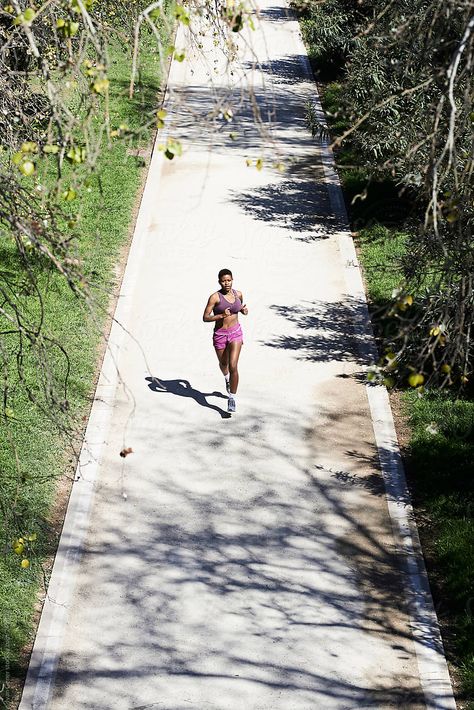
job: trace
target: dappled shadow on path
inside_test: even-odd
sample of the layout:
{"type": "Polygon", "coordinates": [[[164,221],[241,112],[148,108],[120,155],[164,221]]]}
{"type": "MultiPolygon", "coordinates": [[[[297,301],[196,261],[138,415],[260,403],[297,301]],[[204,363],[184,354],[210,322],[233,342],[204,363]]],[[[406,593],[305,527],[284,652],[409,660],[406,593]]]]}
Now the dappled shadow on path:
{"type": "Polygon", "coordinates": [[[344,300],[332,303],[322,302],[303,302],[296,305],[272,305],[270,310],[285,319],[292,325],[291,332],[286,328],[284,334],[277,335],[271,340],[263,341],[262,344],[269,347],[294,351],[296,359],[315,362],[342,361],[349,361],[364,365],[371,365],[371,333],[366,331],[367,316],[365,303],[348,297],[344,300]]]}
{"type": "Polygon", "coordinates": [[[289,8],[276,6],[272,6],[260,10],[260,16],[265,20],[275,22],[283,22],[289,19],[294,19],[294,14],[289,8]]]}
{"type": "MultiPolygon", "coordinates": [[[[304,99],[297,94],[293,94],[284,87],[273,86],[271,90],[253,87],[252,96],[240,88],[218,86],[210,88],[199,85],[188,85],[184,87],[176,87],[173,91],[175,106],[169,125],[171,135],[189,145],[218,150],[245,152],[255,149],[261,152],[263,147],[262,132],[264,130],[267,140],[274,136],[281,149],[303,154],[307,144],[315,146],[306,125],[304,99]],[[232,108],[233,118],[230,123],[225,119],[224,112],[232,108]],[[258,116],[256,121],[256,107],[258,107],[258,116]]],[[[247,69],[249,76],[254,73],[251,67],[247,69]]]]}
{"type": "Polygon", "coordinates": [[[324,239],[347,228],[346,224],[339,215],[334,214],[329,197],[327,182],[322,169],[314,155],[307,158],[295,158],[288,166],[283,176],[265,185],[246,190],[231,191],[231,199],[253,218],[266,222],[273,226],[287,229],[290,237],[299,241],[309,242],[319,239],[324,239]]]}
{"type": "MultiPolygon", "coordinates": [[[[138,475],[153,495],[138,495],[131,487],[127,504],[113,487],[102,487],[98,494],[107,507],[99,539],[89,538],[84,560],[95,583],[92,588],[85,579],[77,593],[82,605],[74,614],[83,653],[74,644],[65,646],[57,678],[55,709],[64,706],[74,688],[81,699],[75,708],[109,709],[107,689],[113,683],[116,707],[133,707],[156,703],[170,710],[210,707],[219,710],[262,707],[298,710],[368,707],[419,710],[425,707],[404,600],[407,581],[403,556],[396,549],[385,507],[383,484],[369,445],[370,420],[357,404],[325,413],[326,425],[316,430],[303,424],[301,412],[287,404],[284,414],[274,413],[265,400],[239,420],[235,419],[225,433],[185,425],[174,437],[170,428],[161,432],[159,461],[147,453],[130,472],[130,482],[138,475]],[[332,447],[337,468],[317,462],[332,447]],[[100,620],[103,629],[99,635],[86,635],[100,620]],[[163,461],[174,462],[164,470],[163,461]]],[[[146,450],[155,433],[145,427],[134,447],[146,450]]],[[[422,642],[435,652],[442,652],[427,627],[422,642]]],[[[359,383],[333,380],[331,387],[359,387],[359,383]]]]}
{"type": "Polygon", "coordinates": [[[254,64],[248,63],[244,65],[247,69],[255,67],[261,72],[269,76],[277,85],[286,85],[293,87],[302,81],[302,64],[306,59],[300,55],[289,55],[283,58],[274,59],[254,64]]]}
{"type": "MultiPolygon", "coordinates": [[[[178,86],[173,88],[175,106],[168,127],[169,134],[196,150],[202,150],[206,160],[210,160],[208,151],[216,155],[225,153],[230,159],[236,154],[255,168],[255,161],[260,158],[265,169],[261,174],[268,178],[266,183],[251,188],[241,189],[229,185],[229,199],[253,218],[287,230],[292,238],[307,241],[323,238],[347,228],[346,224],[335,214],[329,199],[328,184],[333,178],[326,174],[321,163],[321,143],[310,135],[306,118],[306,103],[312,95],[303,78],[302,63],[305,57],[296,55],[261,64],[247,64],[242,72],[253,85],[252,96],[240,87],[230,86],[203,87],[199,85],[178,86]],[[231,121],[225,120],[230,111],[234,114],[231,121]],[[258,82],[263,82],[265,88],[259,87],[258,82]]],[[[179,170],[181,165],[174,163],[166,169],[179,170]]]]}

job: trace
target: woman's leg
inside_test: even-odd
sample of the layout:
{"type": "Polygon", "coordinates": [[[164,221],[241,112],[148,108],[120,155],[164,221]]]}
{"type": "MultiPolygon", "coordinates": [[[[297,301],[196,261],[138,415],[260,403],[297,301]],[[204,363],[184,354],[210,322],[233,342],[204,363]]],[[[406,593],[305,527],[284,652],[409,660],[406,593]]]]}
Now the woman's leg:
{"type": "Polygon", "coordinates": [[[239,381],[238,366],[238,362],[241,349],[242,345],[242,342],[233,341],[226,346],[229,351],[229,360],[228,358],[230,377],[230,392],[231,396],[237,392],[238,385],[239,381]]]}
{"type": "Polygon", "coordinates": [[[226,348],[222,349],[215,348],[216,354],[218,358],[219,362],[219,366],[221,371],[224,376],[227,376],[229,372],[229,349],[227,345],[226,348]]]}

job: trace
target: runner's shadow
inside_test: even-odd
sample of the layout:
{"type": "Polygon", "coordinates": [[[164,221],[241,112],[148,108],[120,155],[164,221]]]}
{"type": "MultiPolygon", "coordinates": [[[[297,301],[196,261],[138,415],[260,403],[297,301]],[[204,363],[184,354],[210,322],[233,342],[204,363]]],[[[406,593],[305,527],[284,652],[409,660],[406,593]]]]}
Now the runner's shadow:
{"type": "Polygon", "coordinates": [[[222,418],[230,418],[231,415],[216,405],[213,405],[207,402],[206,397],[211,396],[227,399],[227,397],[221,393],[216,391],[209,393],[203,393],[195,389],[191,386],[190,382],[184,379],[164,380],[154,377],[146,377],[145,379],[148,383],[148,387],[155,392],[163,392],[185,397],[189,397],[195,400],[200,405],[212,409],[219,413],[222,418]]]}

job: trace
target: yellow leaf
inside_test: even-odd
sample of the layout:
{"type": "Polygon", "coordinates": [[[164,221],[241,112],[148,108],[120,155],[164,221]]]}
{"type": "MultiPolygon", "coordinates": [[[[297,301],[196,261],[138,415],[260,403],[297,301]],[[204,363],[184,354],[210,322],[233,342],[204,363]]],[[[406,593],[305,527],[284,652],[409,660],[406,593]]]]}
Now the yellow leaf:
{"type": "Polygon", "coordinates": [[[35,171],[35,164],[31,161],[29,160],[25,160],[19,167],[20,172],[24,175],[27,176],[31,176],[35,171]]]}
{"type": "Polygon", "coordinates": [[[24,569],[27,569],[30,565],[30,563],[28,559],[23,559],[21,563],[21,567],[24,569]]]}
{"type": "Polygon", "coordinates": [[[36,533],[32,533],[28,536],[28,540],[31,541],[35,541],[37,539],[37,535],[36,533]]]}
{"type": "Polygon", "coordinates": [[[22,144],[21,149],[20,149],[22,153],[34,152],[38,152],[38,148],[37,143],[36,143],[32,141],[27,141],[22,144]]]}
{"type": "Polygon", "coordinates": [[[258,158],[256,161],[256,169],[260,171],[263,167],[263,162],[261,158],[258,158]]]}
{"type": "Polygon", "coordinates": [[[448,374],[451,372],[451,366],[448,364],[446,363],[441,366],[441,372],[448,374]]]}
{"type": "Polygon", "coordinates": [[[30,23],[33,21],[36,15],[35,11],[30,7],[25,10],[23,14],[25,22],[30,23]]]}
{"type": "Polygon", "coordinates": [[[418,387],[424,383],[424,378],[423,374],[419,373],[413,373],[408,377],[408,381],[411,387],[418,387]]]}
{"type": "Polygon", "coordinates": [[[167,114],[166,110],[162,109],[161,109],[156,113],[157,119],[157,128],[163,128],[165,125],[165,119],[167,115],[167,114]]]}
{"type": "Polygon", "coordinates": [[[102,94],[105,93],[109,86],[109,80],[105,78],[101,79],[99,79],[94,82],[93,81],[92,87],[93,91],[98,94],[102,94]]]}
{"type": "Polygon", "coordinates": [[[430,336],[436,337],[435,336],[439,335],[440,331],[440,328],[437,326],[430,329],[430,336]]]}
{"type": "Polygon", "coordinates": [[[76,191],[72,188],[68,188],[67,190],[63,191],[62,195],[65,200],[67,201],[71,201],[75,199],[77,195],[76,191]]]}

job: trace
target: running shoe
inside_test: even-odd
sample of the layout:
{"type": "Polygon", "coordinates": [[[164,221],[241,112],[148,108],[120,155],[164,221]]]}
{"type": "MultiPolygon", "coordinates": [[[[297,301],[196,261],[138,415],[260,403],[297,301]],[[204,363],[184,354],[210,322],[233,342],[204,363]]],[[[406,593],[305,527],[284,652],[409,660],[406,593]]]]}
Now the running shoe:
{"type": "Polygon", "coordinates": [[[236,403],[234,398],[232,397],[231,396],[228,400],[228,404],[227,411],[230,413],[235,413],[236,411],[236,403]]]}

